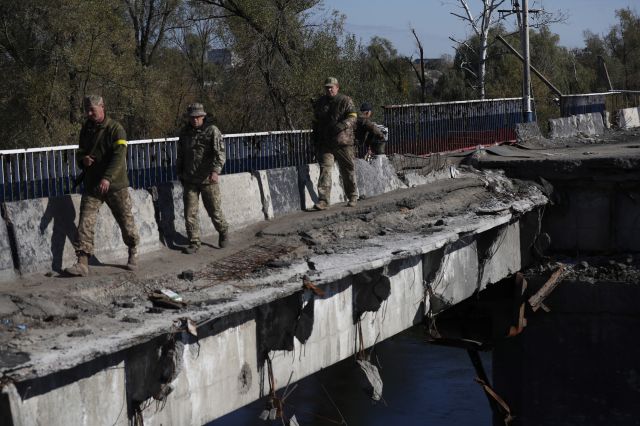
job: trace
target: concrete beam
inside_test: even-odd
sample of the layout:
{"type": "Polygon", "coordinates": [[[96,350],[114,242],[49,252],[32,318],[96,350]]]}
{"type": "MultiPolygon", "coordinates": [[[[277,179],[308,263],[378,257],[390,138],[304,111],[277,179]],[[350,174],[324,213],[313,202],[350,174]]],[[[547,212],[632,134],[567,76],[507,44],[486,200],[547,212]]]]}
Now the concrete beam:
{"type": "Polygon", "coordinates": [[[3,418],[0,423],[15,426],[36,426],[40,425],[61,426],[75,425],[84,426],[125,426],[129,424],[125,387],[124,365],[122,362],[87,375],[85,371],[74,371],[80,375],[73,380],[58,376],[49,380],[36,380],[28,387],[11,384],[3,386],[0,397],[8,398],[10,412],[3,413],[3,418]]]}

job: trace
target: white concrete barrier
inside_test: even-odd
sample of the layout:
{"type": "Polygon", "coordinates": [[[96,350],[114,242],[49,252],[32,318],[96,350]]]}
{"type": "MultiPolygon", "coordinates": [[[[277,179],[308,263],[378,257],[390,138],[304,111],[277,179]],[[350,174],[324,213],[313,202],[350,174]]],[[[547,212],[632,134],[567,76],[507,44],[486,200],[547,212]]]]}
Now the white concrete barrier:
{"type": "Polygon", "coordinates": [[[628,108],[617,111],[617,119],[620,129],[631,129],[635,128],[640,127],[640,107],[633,108],[628,108]]]}
{"type": "Polygon", "coordinates": [[[282,216],[286,214],[301,210],[302,205],[301,200],[301,186],[299,180],[299,175],[297,167],[287,167],[278,169],[264,170],[257,172],[257,177],[259,181],[262,193],[263,211],[268,219],[282,216]]]}
{"type": "MultiPolygon", "coordinates": [[[[38,272],[59,271],[71,265],[75,260],[75,254],[72,244],[75,238],[79,216],[81,195],[68,195],[56,198],[43,198],[5,203],[7,220],[11,225],[15,239],[18,269],[22,274],[38,272]]],[[[127,248],[122,240],[120,229],[108,207],[104,203],[100,210],[95,228],[94,255],[101,263],[126,258],[127,248]]],[[[132,201],[132,211],[140,236],[139,255],[160,249],[159,237],[151,195],[145,190],[134,190],[129,188],[132,201]]]]}
{"type": "Polygon", "coordinates": [[[569,117],[563,117],[555,119],[549,119],[550,134],[550,138],[553,139],[577,136],[578,132],[577,127],[577,123],[574,115],[569,117]]]}
{"type": "Polygon", "coordinates": [[[603,134],[605,128],[602,114],[598,113],[588,113],[586,114],[580,114],[576,116],[576,120],[578,132],[582,134],[591,136],[594,135],[599,135],[603,134]]]}
{"type": "Polygon", "coordinates": [[[574,137],[580,135],[580,134],[590,136],[598,135],[604,133],[605,126],[601,113],[588,113],[587,114],[583,114],[555,119],[549,119],[550,133],[550,138],[554,139],[559,138],[574,137]]]}
{"type": "Polygon", "coordinates": [[[396,172],[386,155],[380,155],[374,157],[370,163],[362,159],[356,159],[355,164],[356,178],[358,189],[359,196],[370,197],[375,196],[398,189],[407,187],[397,176],[396,172]]]}
{"type": "Polygon", "coordinates": [[[5,222],[1,220],[0,225],[0,280],[7,281],[14,279],[16,274],[15,273],[12,251],[7,227],[5,222]]]}
{"type": "MultiPolygon", "coordinates": [[[[302,192],[304,196],[302,204],[303,209],[311,209],[318,200],[318,181],[320,173],[320,169],[319,164],[315,163],[300,167],[299,172],[299,180],[300,184],[303,188],[302,192]]],[[[342,179],[340,175],[339,170],[336,164],[334,164],[332,175],[332,184],[330,204],[340,203],[346,201],[342,184],[342,179]]]]}
{"type": "MultiPolygon", "coordinates": [[[[231,231],[265,220],[265,216],[259,183],[257,178],[249,173],[239,173],[220,176],[220,185],[222,209],[225,218],[229,224],[231,231]]],[[[167,246],[171,247],[175,244],[187,244],[184,216],[183,191],[182,186],[179,182],[171,182],[157,186],[158,198],[157,206],[158,210],[159,227],[162,231],[164,241],[167,246]]],[[[208,236],[217,234],[200,197],[199,214],[201,236],[208,236]]]]}

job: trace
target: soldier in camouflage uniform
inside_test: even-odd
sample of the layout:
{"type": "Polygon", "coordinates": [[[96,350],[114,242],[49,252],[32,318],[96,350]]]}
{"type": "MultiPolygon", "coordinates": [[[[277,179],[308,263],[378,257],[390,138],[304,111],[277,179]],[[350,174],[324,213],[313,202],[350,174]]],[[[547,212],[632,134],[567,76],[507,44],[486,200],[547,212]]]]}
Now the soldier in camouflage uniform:
{"type": "Polygon", "coordinates": [[[372,152],[377,155],[384,155],[385,135],[378,125],[371,120],[372,114],[372,105],[366,102],[361,105],[361,106],[356,125],[355,136],[356,141],[364,144],[367,148],[368,153],[372,152]]]}
{"type": "Polygon", "coordinates": [[[178,177],[183,185],[183,195],[185,223],[190,245],[184,249],[184,253],[191,254],[197,252],[201,244],[198,213],[199,201],[199,196],[202,195],[203,204],[211,219],[215,228],[219,234],[218,244],[221,249],[228,245],[228,226],[221,209],[221,199],[219,185],[219,176],[226,160],[224,143],[221,133],[217,127],[209,122],[205,121],[206,114],[201,103],[190,104],[187,110],[187,117],[189,121],[181,130],[178,144],[176,165],[178,177]]]}
{"type": "Polygon", "coordinates": [[[128,190],[129,184],[126,167],[127,140],[124,128],[116,121],[106,116],[102,97],[93,95],[85,97],[83,104],[85,113],[87,119],[81,129],[77,154],[77,162],[83,173],[84,192],[81,199],[80,214],[77,236],[74,245],[77,257],[77,263],[65,271],[74,276],[87,276],[89,272],[88,261],[93,253],[95,227],[99,210],[103,203],[106,202],[120,227],[124,243],[128,246],[129,255],[127,265],[128,270],[135,270],[137,266],[136,254],[139,237],[134,221],[130,196],[128,190]]]}
{"type": "Polygon", "coordinates": [[[350,97],[339,93],[338,79],[330,77],[325,80],[325,95],[319,98],[314,104],[313,136],[318,154],[318,159],[320,166],[320,175],[318,185],[319,202],[313,207],[318,210],[324,210],[330,205],[331,177],[334,161],[337,162],[343,180],[344,190],[348,200],[347,206],[354,207],[358,199],[355,178],[354,149],[354,132],[357,114],[354,104],[350,97]]]}

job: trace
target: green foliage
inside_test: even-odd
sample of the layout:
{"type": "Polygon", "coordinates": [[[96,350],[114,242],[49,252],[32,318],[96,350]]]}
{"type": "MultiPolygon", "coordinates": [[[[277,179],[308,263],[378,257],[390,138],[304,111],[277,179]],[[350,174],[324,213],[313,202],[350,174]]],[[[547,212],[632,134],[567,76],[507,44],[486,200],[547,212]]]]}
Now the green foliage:
{"type": "MultiPolygon", "coordinates": [[[[421,101],[420,67],[398,53],[390,41],[378,36],[364,42],[344,30],[345,17],[337,12],[325,10],[319,0],[23,0],[0,1],[0,73],[0,128],[2,149],[75,143],[82,120],[82,97],[93,92],[104,96],[108,113],[123,123],[130,139],[172,136],[183,123],[183,113],[189,102],[200,101],[225,133],[310,127],[311,100],[323,93],[322,83],[327,76],[338,77],[342,92],[351,96],[357,105],[365,101],[377,106],[421,101]],[[207,56],[213,47],[233,52],[234,64],[213,64],[207,56]]],[[[531,32],[531,56],[533,65],[566,94],[609,90],[602,63],[606,63],[615,89],[640,89],[640,16],[629,9],[617,10],[617,22],[605,36],[585,33],[585,48],[570,50],[559,45],[559,37],[544,27],[531,32]]],[[[473,50],[460,49],[453,60],[441,60],[425,71],[428,102],[461,100],[477,98],[479,58],[469,53],[480,46],[480,37],[472,36],[464,44],[473,50]]],[[[518,35],[510,35],[499,25],[489,31],[485,89],[487,97],[520,97],[522,63],[494,38],[500,33],[519,51],[518,35]]],[[[533,75],[532,86],[539,118],[557,115],[556,95],[533,75]]]]}

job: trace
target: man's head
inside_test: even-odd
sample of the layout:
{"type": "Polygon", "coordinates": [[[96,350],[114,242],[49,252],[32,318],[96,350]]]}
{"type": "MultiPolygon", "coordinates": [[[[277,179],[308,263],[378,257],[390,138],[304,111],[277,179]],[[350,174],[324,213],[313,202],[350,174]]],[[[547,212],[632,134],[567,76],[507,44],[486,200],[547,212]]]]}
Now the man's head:
{"type": "Polygon", "coordinates": [[[334,97],[338,94],[339,90],[339,86],[337,78],[333,77],[328,77],[325,81],[324,86],[326,95],[330,97],[334,97]]]}
{"type": "Polygon", "coordinates": [[[365,102],[361,105],[360,109],[361,115],[368,118],[369,117],[372,115],[372,107],[370,103],[366,102],[365,102]]]}
{"type": "Polygon", "coordinates": [[[200,103],[191,103],[187,108],[187,116],[192,127],[197,128],[201,127],[203,125],[206,113],[202,104],[200,103]]]}
{"type": "Polygon", "coordinates": [[[102,123],[105,117],[104,104],[103,97],[96,95],[89,95],[84,98],[83,102],[84,112],[87,119],[96,123],[102,123]]]}

